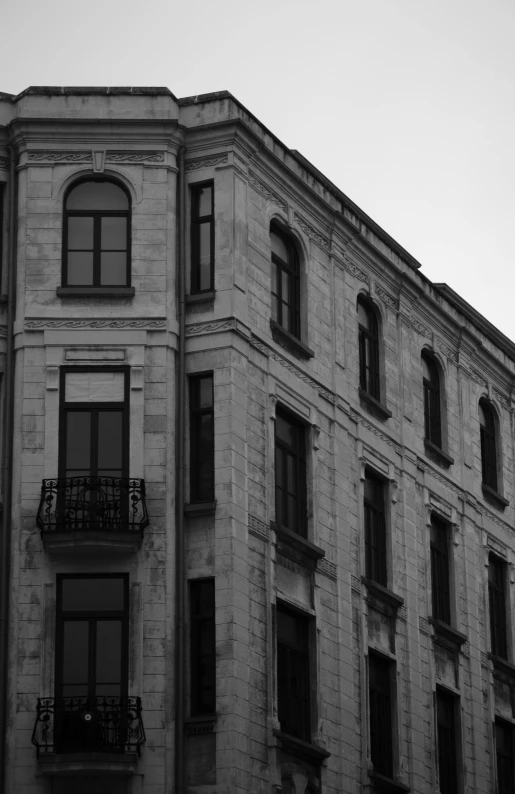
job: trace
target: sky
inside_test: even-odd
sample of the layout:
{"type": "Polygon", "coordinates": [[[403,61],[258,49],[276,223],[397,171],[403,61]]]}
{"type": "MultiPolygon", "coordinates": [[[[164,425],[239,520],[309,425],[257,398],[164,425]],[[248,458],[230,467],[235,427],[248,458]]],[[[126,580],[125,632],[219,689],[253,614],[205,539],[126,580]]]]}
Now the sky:
{"type": "Polygon", "coordinates": [[[4,33],[0,55],[0,91],[16,94],[30,85],[166,86],[178,97],[228,90],[289,148],[297,149],[421,263],[423,274],[434,282],[448,284],[515,342],[514,269],[515,163],[515,0],[259,0],[176,1],[92,0],[91,4],[70,0],[3,0],[2,25],[4,33]]]}

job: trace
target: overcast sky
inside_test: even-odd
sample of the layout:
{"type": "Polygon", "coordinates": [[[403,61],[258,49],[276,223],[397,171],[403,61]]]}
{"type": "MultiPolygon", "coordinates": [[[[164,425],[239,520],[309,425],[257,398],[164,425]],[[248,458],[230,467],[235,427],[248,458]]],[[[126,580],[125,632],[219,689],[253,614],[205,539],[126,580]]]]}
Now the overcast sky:
{"type": "Polygon", "coordinates": [[[177,2],[173,0],[93,0],[90,4],[73,0],[4,0],[2,15],[3,38],[0,50],[0,90],[16,94],[30,85],[71,85],[168,86],[177,97],[228,89],[286,145],[301,152],[421,263],[424,274],[434,282],[446,282],[515,341],[514,267],[515,169],[515,0],[273,0],[230,0],[177,2]]]}

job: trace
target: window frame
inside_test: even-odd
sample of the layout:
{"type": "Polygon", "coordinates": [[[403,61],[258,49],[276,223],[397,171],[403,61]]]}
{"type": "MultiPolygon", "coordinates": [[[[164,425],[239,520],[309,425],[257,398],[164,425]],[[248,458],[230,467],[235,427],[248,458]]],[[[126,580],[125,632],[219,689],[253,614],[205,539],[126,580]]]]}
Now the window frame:
{"type": "Polygon", "coordinates": [[[437,764],[439,791],[443,794],[454,794],[461,790],[460,769],[460,754],[459,743],[460,739],[459,718],[459,696],[443,687],[437,686],[435,693],[435,722],[437,745],[437,764]],[[439,704],[446,707],[450,716],[450,725],[446,726],[446,734],[442,737],[439,704]],[[441,772],[446,772],[447,777],[445,779],[441,772]],[[444,760],[449,762],[444,768],[444,760]],[[442,789],[442,779],[446,787],[442,789]]]}
{"type": "Polygon", "coordinates": [[[314,640],[313,636],[314,618],[289,604],[282,601],[277,601],[275,609],[275,632],[277,691],[277,717],[279,721],[281,732],[300,740],[311,743],[312,739],[314,705],[312,691],[313,687],[311,677],[314,670],[313,657],[314,640]],[[297,627],[301,626],[302,639],[304,647],[292,647],[280,641],[279,628],[279,613],[285,614],[297,621],[297,627]],[[302,676],[304,695],[296,698],[291,686],[281,687],[280,682],[286,677],[280,673],[287,653],[279,649],[289,649],[289,654],[295,661],[294,666],[290,665],[289,670],[293,669],[298,673],[302,670],[302,676]],[[285,720],[281,720],[280,715],[286,713],[292,715],[292,703],[295,699],[301,703],[299,709],[293,708],[293,712],[297,717],[288,717],[292,721],[285,724],[285,720]],[[287,694],[283,694],[286,688],[287,694]]]}
{"type": "Polygon", "coordinates": [[[482,411],[486,423],[482,425],[481,414],[479,414],[482,479],[482,484],[497,493],[500,493],[499,486],[499,437],[497,425],[495,409],[490,401],[483,396],[479,401],[478,406],[482,411]]]}
{"type": "Polygon", "coordinates": [[[216,633],[215,610],[215,581],[213,577],[202,578],[189,580],[189,584],[190,652],[190,713],[191,717],[211,716],[216,714],[216,633]],[[205,631],[206,623],[212,636],[210,652],[207,656],[208,662],[203,661],[209,668],[210,686],[212,690],[212,701],[209,708],[203,706],[201,695],[194,682],[203,676],[198,676],[198,668],[202,666],[202,632],[205,631]],[[209,585],[210,604],[203,614],[201,608],[195,611],[195,605],[200,603],[200,588],[209,585]]]}
{"type": "Polygon", "coordinates": [[[381,364],[379,326],[377,311],[372,302],[367,296],[360,294],[357,299],[356,308],[358,324],[359,377],[359,387],[361,391],[376,401],[381,403],[381,364]],[[366,313],[370,328],[366,328],[359,322],[359,309],[360,305],[366,313]]]}
{"type": "Polygon", "coordinates": [[[286,231],[278,222],[272,221],[270,225],[269,234],[274,234],[281,239],[288,251],[288,262],[286,262],[273,251],[271,241],[271,258],[272,268],[277,268],[277,275],[276,282],[278,293],[273,292],[273,269],[271,273],[271,318],[274,323],[297,339],[301,340],[301,306],[300,283],[300,258],[297,245],[291,234],[286,231]],[[282,278],[279,277],[283,272],[289,276],[289,292],[288,301],[283,300],[282,278]],[[288,324],[284,324],[282,316],[283,311],[282,306],[283,302],[288,306],[290,314],[288,324]],[[274,298],[275,296],[277,311],[274,317],[274,298]]]}
{"type": "Polygon", "coordinates": [[[390,779],[394,779],[395,767],[395,749],[394,745],[395,727],[395,690],[393,682],[395,663],[392,659],[370,649],[368,655],[368,704],[369,734],[369,753],[374,769],[374,773],[382,775],[390,779]],[[380,691],[372,687],[372,664],[382,667],[381,674],[383,678],[384,690],[380,691]],[[376,710],[374,705],[380,695],[384,701],[380,709],[376,710]],[[379,696],[373,698],[373,691],[379,696]]]}
{"type": "Polygon", "coordinates": [[[490,552],[488,559],[488,589],[489,611],[490,641],[491,653],[501,659],[508,660],[509,648],[508,607],[507,601],[509,590],[507,586],[507,561],[490,552]],[[490,576],[492,571],[496,572],[494,576],[490,576]]]}
{"type": "Polygon", "coordinates": [[[430,381],[423,374],[424,406],[424,426],[425,440],[430,442],[440,449],[443,449],[442,406],[442,380],[439,368],[434,357],[427,350],[423,350],[421,356],[422,362],[427,366],[430,376],[430,381]]]}
{"type": "Polygon", "coordinates": [[[131,288],[132,266],[131,268],[132,209],[131,195],[125,185],[115,178],[103,176],[90,175],[81,177],[68,186],[64,196],[63,205],[63,230],[61,287],[68,290],[72,289],[85,290],[89,289],[100,290],[114,290],[131,288]],[[126,221],[126,279],[124,284],[101,284],[101,221],[102,217],[124,217],[126,221]],[[70,252],[68,248],[68,221],[69,217],[93,217],[93,271],[92,284],[68,284],[68,256],[70,252]],[[103,182],[113,184],[122,190],[127,197],[128,205],[128,210],[68,210],[67,205],[68,199],[72,191],[79,186],[88,182],[103,182]]]}
{"type": "Polygon", "coordinates": [[[190,192],[190,209],[191,215],[190,222],[190,295],[200,295],[214,291],[215,237],[215,200],[214,179],[189,184],[190,192]],[[209,265],[210,281],[208,288],[200,289],[200,227],[206,223],[210,223],[210,261],[209,265]],[[209,215],[199,216],[200,203],[200,191],[207,187],[211,187],[211,211],[209,215]]]}
{"type": "Polygon", "coordinates": [[[281,405],[277,405],[274,432],[274,482],[275,504],[275,521],[276,525],[307,539],[308,533],[307,505],[307,440],[306,436],[307,430],[306,424],[294,413],[281,405]],[[288,495],[287,490],[279,485],[278,473],[281,468],[282,479],[286,484],[288,464],[288,459],[293,460],[294,478],[296,493],[294,497],[295,515],[293,519],[289,516],[288,495]],[[294,445],[290,446],[278,437],[277,428],[277,418],[279,418],[291,424],[294,432],[294,445]],[[281,520],[286,513],[287,524],[281,520]],[[279,463],[279,459],[282,455],[282,464],[279,463]]]}
{"type": "Polygon", "coordinates": [[[212,371],[194,373],[188,376],[189,386],[189,402],[190,458],[190,504],[213,503],[215,496],[215,468],[214,451],[215,447],[214,398],[214,375],[212,371]],[[198,404],[198,385],[201,379],[211,378],[211,406],[207,408],[201,408],[198,404]],[[211,416],[211,432],[210,447],[207,452],[202,449],[200,421],[201,417],[206,415],[211,416]],[[197,476],[201,466],[201,460],[205,463],[209,462],[210,468],[209,486],[204,493],[200,486],[200,477],[197,476]]]}
{"type": "Polygon", "coordinates": [[[450,626],[452,625],[451,580],[451,557],[449,545],[449,523],[432,512],[431,516],[430,537],[431,596],[431,604],[432,618],[450,626]],[[433,529],[437,537],[437,542],[433,542],[433,529]]]}
{"type": "Polygon", "coordinates": [[[512,794],[515,789],[515,725],[496,716],[494,723],[494,738],[496,758],[496,791],[500,794],[512,794]],[[509,734],[508,743],[511,743],[511,751],[500,751],[498,739],[498,731],[502,731],[509,734]],[[501,774],[504,779],[506,767],[507,768],[510,779],[506,780],[501,779],[501,774]],[[500,756],[507,763],[500,763],[500,756]]]}
{"type": "Polygon", "coordinates": [[[388,483],[373,470],[366,466],[364,475],[363,502],[364,537],[365,551],[365,574],[366,578],[384,587],[388,587],[388,542],[386,504],[388,483]],[[374,500],[368,499],[366,493],[366,482],[372,483],[374,490],[374,500]]]}

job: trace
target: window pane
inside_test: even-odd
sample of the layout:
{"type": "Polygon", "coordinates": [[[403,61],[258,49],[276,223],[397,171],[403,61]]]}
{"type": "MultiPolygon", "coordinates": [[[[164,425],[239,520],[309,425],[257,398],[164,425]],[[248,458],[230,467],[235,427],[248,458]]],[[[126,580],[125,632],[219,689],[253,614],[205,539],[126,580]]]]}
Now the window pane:
{"type": "Polygon", "coordinates": [[[281,326],[289,331],[290,325],[290,312],[289,307],[284,301],[281,305],[282,309],[281,326]]]}
{"type": "Polygon", "coordinates": [[[210,265],[211,259],[211,222],[199,224],[199,254],[201,271],[210,265]]]}
{"type": "Polygon", "coordinates": [[[66,203],[67,210],[80,210],[84,209],[97,211],[102,210],[129,210],[129,205],[127,195],[120,187],[111,182],[99,180],[82,182],[69,193],[66,203]]]}
{"type": "Polygon", "coordinates": [[[84,470],[89,471],[91,466],[90,452],[91,446],[91,415],[89,411],[84,412],[80,411],[69,411],[66,415],[66,468],[67,476],[72,476],[74,472],[71,470],[84,470]]]}
{"type": "Polygon", "coordinates": [[[67,284],[70,286],[89,286],[93,284],[93,252],[68,252],[67,259],[67,284]]]}
{"type": "Polygon", "coordinates": [[[127,257],[125,252],[101,252],[101,267],[100,282],[102,286],[117,285],[127,285],[127,257]]]}
{"type": "MultiPolygon", "coordinates": [[[[121,411],[101,411],[98,415],[98,470],[117,470],[121,472],[122,466],[122,450],[123,446],[122,431],[122,421],[123,415],[121,411]]],[[[113,477],[118,475],[113,472],[113,477]]]]}
{"type": "Polygon", "coordinates": [[[198,189],[198,217],[208,216],[212,214],[212,189],[211,185],[206,187],[198,189]]]}
{"type": "Polygon", "coordinates": [[[369,314],[367,310],[364,305],[360,302],[358,305],[358,321],[361,326],[367,330],[370,330],[370,323],[369,314]]]}
{"type": "Polygon", "coordinates": [[[213,380],[211,375],[204,378],[199,378],[198,407],[201,408],[210,408],[213,404],[213,380]]]}
{"type": "MultiPolygon", "coordinates": [[[[79,621],[64,621],[63,628],[63,659],[62,678],[63,684],[87,684],[88,677],[89,622],[86,619],[79,621]]],[[[76,694],[81,694],[81,692],[76,692],[76,694]]]]}
{"type": "Polygon", "coordinates": [[[101,217],[101,251],[112,250],[125,251],[127,247],[127,219],[124,217],[101,217]]]}
{"type": "Polygon", "coordinates": [[[104,684],[119,684],[121,680],[121,660],[122,626],[121,621],[117,620],[113,621],[106,621],[102,620],[97,622],[96,672],[97,694],[101,694],[98,691],[98,686],[104,684]]]}
{"type": "Polygon", "coordinates": [[[277,439],[293,448],[294,444],[294,428],[291,422],[287,421],[283,416],[277,414],[276,421],[276,435],[277,439]]]}
{"type": "Polygon", "coordinates": [[[422,358],[422,364],[423,376],[426,380],[431,381],[431,374],[430,369],[427,362],[425,358],[422,358]]]}
{"type": "Polygon", "coordinates": [[[281,259],[284,263],[289,263],[288,248],[285,242],[277,233],[271,232],[270,235],[271,242],[272,252],[281,259]]]}
{"type": "Polygon", "coordinates": [[[89,612],[120,611],[124,609],[124,580],[119,577],[116,578],[66,578],[62,580],[62,611],[85,611],[89,612]]]}
{"type": "Polygon", "coordinates": [[[123,372],[68,372],[65,378],[65,402],[124,402],[124,394],[125,377],[123,372]]]}
{"type": "Polygon", "coordinates": [[[68,220],[68,250],[93,250],[93,217],[70,217],[68,220]]]}

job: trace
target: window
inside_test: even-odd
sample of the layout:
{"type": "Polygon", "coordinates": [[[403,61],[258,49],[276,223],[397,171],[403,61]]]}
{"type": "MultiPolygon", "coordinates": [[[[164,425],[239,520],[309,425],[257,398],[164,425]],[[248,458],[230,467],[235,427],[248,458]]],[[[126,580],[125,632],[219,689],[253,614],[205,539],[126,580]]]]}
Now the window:
{"type": "Polygon", "coordinates": [[[497,794],[512,794],[515,790],[515,773],[514,769],[515,759],[515,727],[511,724],[500,720],[496,720],[495,725],[495,739],[497,766],[497,794]]]}
{"type": "Polygon", "coordinates": [[[392,717],[391,674],[391,662],[379,655],[370,652],[368,660],[369,664],[369,698],[370,720],[370,754],[375,772],[393,779],[393,740],[392,717]]]}
{"type": "Polygon", "coordinates": [[[506,563],[494,555],[489,555],[488,578],[488,585],[490,616],[491,652],[496,656],[504,659],[508,658],[507,616],[506,611],[506,563]]]}
{"type": "Polygon", "coordinates": [[[304,537],[307,535],[306,497],[305,426],[297,421],[293,415],[279,408],[276,415],[275,430],[275,483],[276,505],[276,522],[278,526],[288,529],[304,537]]]}
{"type": "Polygon", "coordinates": [[[191,702],[191,716],[213,715],[216,709],[215,696],[215,600],[214,579],[190,581],[190,680],[191,702]]]}
{"type": "Polygon", "coordinates": [[[213,374],[202,374],[190,378],[190,497],[191,503],[202,502],[210,502],[214,500],[214,417],[213,374]]]}
{"type": "Polygon", "coordinates": [[[448,533],[448,528],[446,524],[435,516],[432,515],[430,531],[431,577],[432,601],[432,617],[449,625],[451,621],[450,600],[450,579],[448,533]]]}
{"type": "Polygon", "coordinates": [[[281,731],[308,742],[311,740],[309,638],[309,619],[282,607],[277,607],[277,669],[278,691],[278,715],[281,731]]]}
{"type": "Polygon", "coordinates": [[[294,336],[300,338],[300,270],[298,254],[295,246],[291,238],[280,230],[274,223],[270,229],[272,269],[272,320],[294,336]]]}
{"type": "Polygon", "coordinates": [[[122,750],[126,742],[127,724],[128,638],[128,576],[108,574],[93,576],[80,575],[58,575],[57,584],[55,742],[57,752],[102,748],[110,744],[113,750],[122,750]]]}
{"type": "Polygon", "coordinates": [[[437,726],[438,766],[439,788],[441,794],[455,794],[458,790],[457,767],[457,740],[455,719],[456,697],[437,688],[436,697],[437,726]]]}
{"type": "Polygon", "coordinates": [[[387,583],[387,561],[385,504],[384,495],[385,483],[367,470],[365,474],[364,491],[365,550],[366,577],[386,587],[387,583]]]}
{"type": "Polygon", "coordinates": [[[498,490],[497,474],[497,447],[495,418],[493,409],[486,399],[481,399],[479,403],[480,437],[482,472],[482,478],[483,484],[496,491],[498,490]]]}
{"type": "Polygon", "coordinates": [[[197,294],[212,291],[214,287],[214,188],[213,181],[192,186],[191,191],[192,206],[191,213],[191,294],[197,294]]]}
{"type": "Polygon", "coordinates": [[[422,356],[424,399],[425,435],[425,439],[439,448],[442,448],[441,408],[440,378],[436,363],[429,354],[424,352],[422,356]]]}
{"type": "Polygon", "coordinates": [[[359,330],[358,334],[359,350],[359,381],[360,389],[376,400],[380,400],[379,346],[379,328],[376,314],[369,301],[360,297],[357,304],[359,330]]]}
{"type": "Polygon", "coordinates": [[[65,200],[64,237],[63,286],[72,287],[87,287],[130,286],[130,204],[127,192],[115,182],[105,179],[96,179],[77,182],[68,192],[65,200]]]}

